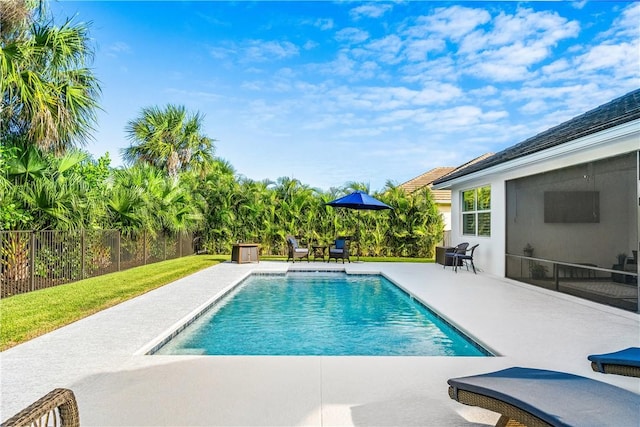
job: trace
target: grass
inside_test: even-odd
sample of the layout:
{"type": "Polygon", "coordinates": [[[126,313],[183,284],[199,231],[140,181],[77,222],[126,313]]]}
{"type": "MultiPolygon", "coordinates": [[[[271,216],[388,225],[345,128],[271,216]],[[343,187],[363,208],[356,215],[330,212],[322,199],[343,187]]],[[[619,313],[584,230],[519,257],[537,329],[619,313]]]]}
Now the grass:
{"type": "Polygon", "coordinates": [[[156,263],[106,275],[6,298],[0,299],[0,352],[4,350],[49,332],[73,322],[167,284],[178,279],[228,259],[228,256],[202,255],[204,256],[192,256],[156,263]]]}
{"type": "MultiPolygon", "coordinates": [[[[187,257],[156,263],[119,272],[6,298],[0,299],[0,351],[2,351],[108,308],[162,286],[183,277],[205,268],[230,259],[230,255],[202,255],[187,257]]],[[[361,257],[361,261],[390,262],[433,262],[434,259],[389,257],[379,258],[361,257]]],[[[261,260],[286,260],[286,256],[261,256],[261,260]]]]}

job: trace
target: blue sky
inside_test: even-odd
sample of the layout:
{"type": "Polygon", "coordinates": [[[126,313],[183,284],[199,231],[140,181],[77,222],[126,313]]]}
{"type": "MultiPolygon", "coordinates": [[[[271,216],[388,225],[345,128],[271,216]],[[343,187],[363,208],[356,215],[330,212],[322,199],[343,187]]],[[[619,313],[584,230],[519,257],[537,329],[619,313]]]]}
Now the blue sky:
{"type": "Polygon", "coordinates": [[[216,155],[230,162],[239,174],[255,180],[291,177],[324,191],[353,181],[368,184],[372,192],[382,189],[387,182],[402,183],[437,166],[457,166],[477,156],[501,150],[630,91],[640,86],[640,3],[607,1],[592,2],[424,1],[372,2],[166,1],[63,1],[50,4],[57,19],[74,16],[76,21],[90,22],[96,51],[93,67],[103,89],[96,137],[85,146],[96,158],[109,151],[113,166],[122,165],[120,150],[129,145],[124,130],[127,122],[139,116],[141,108],[172,103],[205,114],[205,133],[216,140],[216,155]]]}

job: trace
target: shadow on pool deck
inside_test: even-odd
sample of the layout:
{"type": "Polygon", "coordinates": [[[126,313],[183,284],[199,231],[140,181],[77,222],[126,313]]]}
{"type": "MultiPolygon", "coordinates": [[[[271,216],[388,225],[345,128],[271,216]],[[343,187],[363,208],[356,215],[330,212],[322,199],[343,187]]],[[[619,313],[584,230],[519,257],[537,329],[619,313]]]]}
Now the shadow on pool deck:
{"type": "MultiPolygon", "coordinates": [[[[280,262],[262,262],[258,264],[220,264],[21,345],[0,353],[2,368],[2,420],[10,416],[55,387],[71,387],[77,395],[82,425],[357,425],[398,425],[469,426],[495,423],[497,415],[480,409],[467,407],[448,399],[446,379],[514,366],[525,366],[565,371],[593,378],[639,392],[637,379],[604,375],[591,372],[586,356],[592,353],[602,353],[640,344],[640,316],[500,278],[463,271],[456,274],[435,264],[357,263],[329,267],[355,272],[381,272],[502,356],[498,357],[406,357],[172,356],[144,356],[137,353],[216,295],[253,271],[285,271],[293,265],[280,262]]],[[[328,264],[310,263],[315,268],[328,268],[328,264]]]]}

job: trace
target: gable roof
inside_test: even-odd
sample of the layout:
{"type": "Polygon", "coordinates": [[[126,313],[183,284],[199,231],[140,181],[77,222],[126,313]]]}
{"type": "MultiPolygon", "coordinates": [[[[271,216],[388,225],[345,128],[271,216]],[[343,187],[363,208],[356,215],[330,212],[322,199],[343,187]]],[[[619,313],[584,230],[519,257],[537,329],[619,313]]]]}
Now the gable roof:
{"type": "Polygon", "coordinates": [[[549,129],[502,151],[482,161],[456,171],[436,180],[433,184],[439,184],[500,164],[532,154],[598,132],[617,126],[636,119],[640,118],[640,89],[637,89],[572,119],[549,129]]]}
{"type": "Polygon", "coordinates": [[[458,167],[437,167],[427,172],[404,183],[398,186],[402,188],[408,193],[412,193],[426,187],[430,187],[434,200],[438,203],[450,203],[451,199],[451,191],[442,189],[434,189],[431,187],[434,182],[440,178],[445,177],[449,174],[469,166],[485,159],[493,155],[493,153],[486,153],[469,161],[458,167]]]}
{"type": "Polygon", "coordinates": [[[407,193],[411,193],[433,183],[437,179],[457,169],[454,167],[437,167],[428,171],[423,174],[408,181],[398,186],[404,189],[407,193]]]}

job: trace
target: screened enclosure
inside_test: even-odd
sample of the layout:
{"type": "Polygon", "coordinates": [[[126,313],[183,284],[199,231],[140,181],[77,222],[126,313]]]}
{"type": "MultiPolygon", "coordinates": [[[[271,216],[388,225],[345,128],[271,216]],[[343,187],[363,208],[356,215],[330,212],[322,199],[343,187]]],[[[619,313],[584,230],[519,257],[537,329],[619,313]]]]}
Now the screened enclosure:
{"type": "Polygon", "coordinates": [[[638,151],[627,154],[555,170],[506,182],[506,275],[511,278],[632,311],[638,311],[638,252],[639,204],[638,151]]]}

